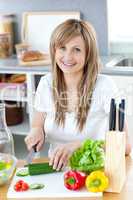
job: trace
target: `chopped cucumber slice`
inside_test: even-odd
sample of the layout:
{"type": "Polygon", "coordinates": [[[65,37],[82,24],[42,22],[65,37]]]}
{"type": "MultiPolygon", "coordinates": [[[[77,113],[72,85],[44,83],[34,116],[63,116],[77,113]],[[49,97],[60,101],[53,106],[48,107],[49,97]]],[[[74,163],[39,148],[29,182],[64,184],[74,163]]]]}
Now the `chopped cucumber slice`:
{"type": "Polygon", "coordinates": [[[44,188],[44,184],[36,183],[32,183],[34,184],[30,184],[30,189],[40,189],[44,188]]]}
{"type": "Polygon", "coordinates": [[[28,176],[29,174],[28,168],[23,168],[25,169],[20,169],[16,174],[16,176],[28,176]]]}

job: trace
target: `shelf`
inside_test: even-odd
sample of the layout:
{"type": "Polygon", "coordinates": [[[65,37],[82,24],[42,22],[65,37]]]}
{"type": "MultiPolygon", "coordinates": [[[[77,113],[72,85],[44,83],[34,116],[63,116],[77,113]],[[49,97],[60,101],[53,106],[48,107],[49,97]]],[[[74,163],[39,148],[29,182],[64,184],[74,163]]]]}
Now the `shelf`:
{"type": "Polygon", "coordinates": [[[26,108],[26,113],[28,109],[28,113],[24,119],[24,121],[20,124],[12,126],[8,126],[14,136],[15,135],[25,136],[29,133],[32,122],[34,110],[33,103],[34,105],[34,94],[36,89],[35,84],[36,84],[35,79],[35,75],[44,75],[51,71],[50,65],[29,67],[27,66],[19,66],[16,56],[13,56],[8,59],[4,59],[0,60],[0,74],[26,74],[27,83],[26,92],[24,93],[16,93],[15,91],[15,94],[9,93],[12,91],[7,92],[7,94],[2,95],[2,92],[0,92],[0,101],[13,101],[20,102],[23,106],[23,108],[26,108]]]}
{"type": "Polygon", "coordinates": [[[23,102],[27,102],[27,97],[7,97],[5,96],[4,98],[0,96],[0,100],[3,101],[1,100],[8,101],[12,101],[23,102]]]}
{"type": "Polygon", "coordinates": [[[18,135],[27,135],[29,133],[30,127],[29,123],[29,119],[28,115],[26,115],[24,116],[24,120],[21,124],[10,126],[7,127],[11,130],[12,135],[13,134],[18,135]]]}
{"type": "Polygon", "coordinates": [[[16,55],[13,55],[12,57],[5,59],[1,59],[0,62],[0,73],[3,74],[3,73],[10,74],[14,74],[12,73],[19,74],[26,74],[39,75],[43,75],[50,71],[51,71],[51,65],[50,63],[46,65],[42,66],[20,66],[16,57],[16,55]]]}

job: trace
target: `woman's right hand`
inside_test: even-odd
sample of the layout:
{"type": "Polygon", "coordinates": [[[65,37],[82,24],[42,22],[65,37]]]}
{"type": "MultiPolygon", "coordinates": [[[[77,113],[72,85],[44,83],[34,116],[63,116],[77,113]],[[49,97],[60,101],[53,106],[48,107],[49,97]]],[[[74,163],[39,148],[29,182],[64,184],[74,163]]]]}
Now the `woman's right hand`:
{"type": "Polygon", "coordinates": [[[44,141],[44,133],[42,128],[36,127],[37,128],[32,128],[29,134],[27,135],[25,139],[24,139],[28,150],[30,151],[32,147],[36,144],[37,144],[36,149],[37,151],[41,151],[39,150],[43,147],[44,141]]]}

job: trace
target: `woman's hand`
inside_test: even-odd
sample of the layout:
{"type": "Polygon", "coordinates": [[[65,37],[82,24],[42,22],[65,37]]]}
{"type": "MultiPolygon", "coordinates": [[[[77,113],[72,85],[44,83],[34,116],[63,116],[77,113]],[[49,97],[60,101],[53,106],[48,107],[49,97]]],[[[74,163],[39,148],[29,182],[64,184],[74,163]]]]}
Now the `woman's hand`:
{"type": "Polygon", "coordinates": [[[32,128],[30,133],[28,135],[27,137],[26,135],[25,142],[28,149],[28,150],[32,150],[31,149],[35,144],[37,144],[36,149],[38,151],[42,148],[44,141],[44,133],[42,129],[43,128],[35,127],[37,128],[32,128]]]}
{"type": "Polygon", "coordinates": [[[54,151],[52,155],[50,157],[49,165],[52,165],[54,170],[55,168],[58,171],[65,168],[67,164],[70,157],[74,151],[75,150],[80,147],[81,143],[80,141],[75,141],[75,142],[64,144],[59,145],[54,151]]]}

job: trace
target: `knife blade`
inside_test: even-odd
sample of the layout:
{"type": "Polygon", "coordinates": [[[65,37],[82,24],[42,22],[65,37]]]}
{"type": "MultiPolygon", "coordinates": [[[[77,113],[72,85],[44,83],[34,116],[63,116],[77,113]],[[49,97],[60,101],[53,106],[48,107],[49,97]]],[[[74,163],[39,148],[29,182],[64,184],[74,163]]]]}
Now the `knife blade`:
{"type": "Polygon", "coordinates": [[[28,157],[27,155],[26,160],[27,164],[30,164],[35,156],[36,152],[37,152],[36,148],[37,144],[35,144],[32,148],[28,154],[28,157]]]}

